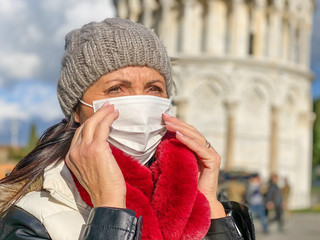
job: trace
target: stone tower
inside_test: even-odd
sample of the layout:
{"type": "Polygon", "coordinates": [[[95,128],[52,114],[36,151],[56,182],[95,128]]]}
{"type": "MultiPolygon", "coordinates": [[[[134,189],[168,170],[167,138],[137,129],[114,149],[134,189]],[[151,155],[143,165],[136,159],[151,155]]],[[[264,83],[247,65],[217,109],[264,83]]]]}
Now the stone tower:
{"type": "Polygon", "coordinates": [[[312,101],[310,93],[311,82],[313,78],[310,69],[310,43],[313,13],[315,6],[315,0],[117,0],[116,3],[118,16],[142,23],[148,27],[153,28],[165,45],[174,63],[174,78],[177,88],[174,100],[177,106],[177,113],[180,118],[196,127],[206,136],[222,157],[222,167],[226,170],[243,170],[251,172],[259,172],[265,181],[274,171],[281,177],[287,177],[292,187],[291,208],[301,208],[308,207],[310,202],[312,139],[312,128],[314,117],[312,111],[312,101]]]}

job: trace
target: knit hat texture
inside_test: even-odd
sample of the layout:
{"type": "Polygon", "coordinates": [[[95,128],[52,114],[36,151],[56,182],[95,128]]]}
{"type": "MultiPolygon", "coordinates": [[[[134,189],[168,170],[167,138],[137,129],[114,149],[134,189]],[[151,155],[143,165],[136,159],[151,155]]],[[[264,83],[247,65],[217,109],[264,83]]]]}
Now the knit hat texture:
{"type": "Polygon", "coordinates": [[[166,82],[167,93],[170,95],[172,89],[171,62],[166,50],[161,42],[154,32],[141,24],[133,22],[129,20],[117,18],[108,18],[101,22],[92,22],[83,26],[81,29],[74,30],[67,34],[65,40],[65,53],[62,60],[62,67],[60,77],[58,81],[57,90],[58,99],[63,112],[68,120],[70,117],[86,90],[96,81],[102,76],[115,70],[129,66],[146,66],[157,70],[164,78],[166,82]]]}

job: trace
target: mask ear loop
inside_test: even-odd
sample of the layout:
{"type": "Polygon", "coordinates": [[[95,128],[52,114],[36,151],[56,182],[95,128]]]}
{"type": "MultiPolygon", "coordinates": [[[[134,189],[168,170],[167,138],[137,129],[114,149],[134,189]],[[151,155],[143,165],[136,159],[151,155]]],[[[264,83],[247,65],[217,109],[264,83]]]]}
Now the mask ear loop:
{"type": "Polygon", "coordinates": [[[81,100],[79,100],[80,102],[81,103],[89,107],[93,108],[93,105],[91,105],[81,100]]]}

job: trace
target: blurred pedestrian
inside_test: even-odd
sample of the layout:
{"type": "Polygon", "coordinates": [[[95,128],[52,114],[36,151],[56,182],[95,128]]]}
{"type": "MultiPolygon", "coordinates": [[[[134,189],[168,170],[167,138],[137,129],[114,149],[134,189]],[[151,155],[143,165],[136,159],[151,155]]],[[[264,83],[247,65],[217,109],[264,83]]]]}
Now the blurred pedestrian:
{"type": "Polygon", "coordinates": [[[284,185],[282,189],[283,199],[283,204],[284,216],[287,220],[290,216],[289,205],[289,200],[291,189],[288,179],[289,178],[285,178],[284,181],[284,185]]]}
{"type": "Polygon", "coordinates": [[[228,199],[232,201],[243,203],[246,201],[244,201],[246,189],[245,188],[245,184],[243,184],[240,180],[235,177],[233,177],[228,181],[227,185],[227,189],[226,190],[228,199]]]}
{"type": "Polygon", "coordinates": [[[249,180],[248,186],[246,194],[246,199],[249,205],[249,207],[254,217],[257,216],[262,226],[263,231],[264,233],[268,233],[268,225],[265,206],[264,201],[264,197],[261,191],[261,180],[259,175],[258,174],[254,174],[249,180]]]}
{"type": "Polygon", "coordinates": [[[269,183],[268,189],[266,195],[266,206],[268,210],[274,209],[275,211],[275,217],[269,220],[269,223],[276,222],[274,221],[278,222],[278,229],[281,233],[283,230],[283,224],[284,226],[283,219],[283,198],[281,190],[278,185],[278,175],[276,174],[272,174],[269,183]]]}

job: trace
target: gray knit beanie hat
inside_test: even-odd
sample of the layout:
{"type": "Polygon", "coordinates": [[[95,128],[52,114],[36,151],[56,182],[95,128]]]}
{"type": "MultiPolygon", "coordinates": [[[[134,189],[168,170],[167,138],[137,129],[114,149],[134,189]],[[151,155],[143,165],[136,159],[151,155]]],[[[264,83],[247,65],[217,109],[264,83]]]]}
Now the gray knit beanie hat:
{"type": "Polygon", "coordinates": [[[170,59],[163,45],[154,32],[141,24],[128,20],[117,18],[110,18],[100,22],[92,22],[78,29],[72,31],[66,35],[65,52],[62,61],[61,75],[58,81],[57,92],[59,102],[63,112],[68,120],[70,117],[86,90],[96,81],[102,76],[108,73],[127,66],[148,66],[158,71],[164,78],[166,82],[166,89],[169,97],[172,89],[171,63],[170,59]]]}

